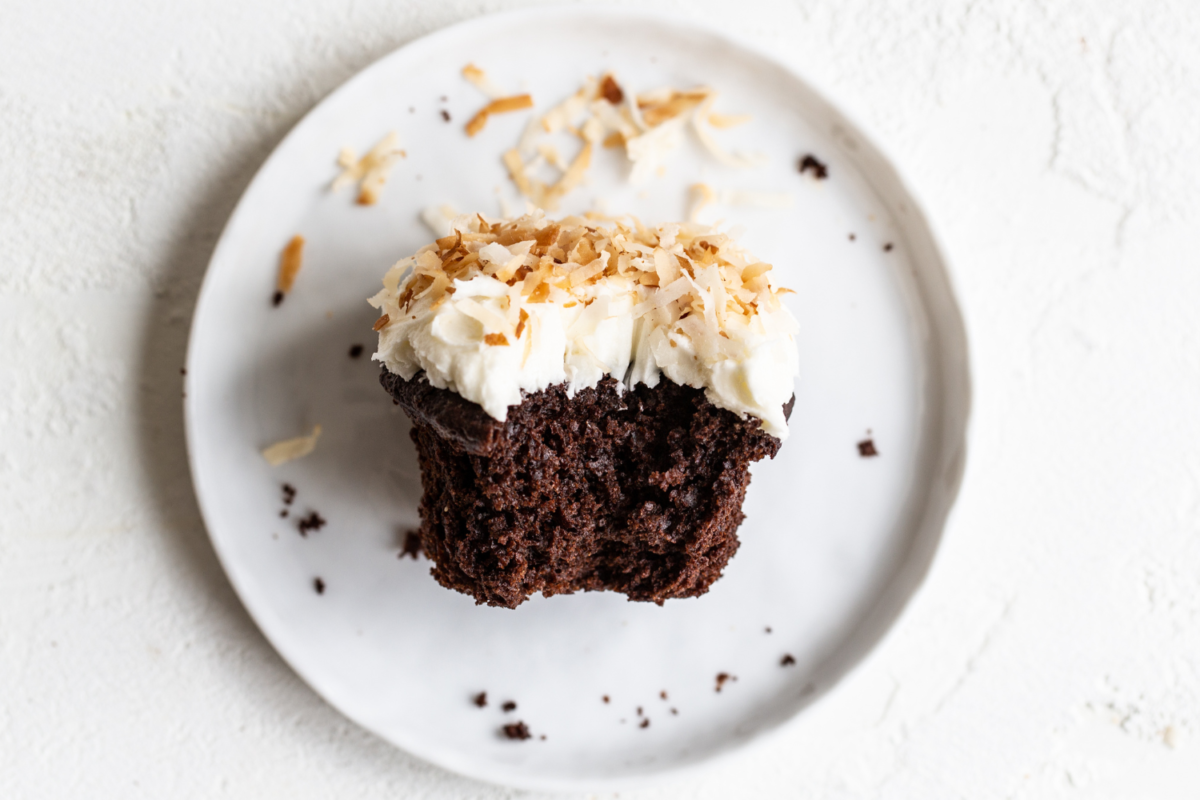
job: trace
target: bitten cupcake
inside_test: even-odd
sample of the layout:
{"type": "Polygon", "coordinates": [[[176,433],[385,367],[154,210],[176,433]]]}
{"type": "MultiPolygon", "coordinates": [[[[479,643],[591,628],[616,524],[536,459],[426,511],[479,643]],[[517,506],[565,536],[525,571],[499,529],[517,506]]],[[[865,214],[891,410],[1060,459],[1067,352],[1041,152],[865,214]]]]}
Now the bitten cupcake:
{"type": "Polygon", "coordinates": [[[378,359],[383,386],[410,416],[422,474],[420,542],[438,582],[492,606],[515,607],[531,596],[607,590],[652,603],[706,593],[736,551],[750,463],[775,454],[786,436],[798,364],[796,320],[781,302],[768,264],[755,260],[725,233],[686,222],[649,228],[634,219],[603,224],[572,216],[555,222],[538,213],[504,221],[460,216],[454,232],[395,264],[371,304],[380,310],[378,359]]]}

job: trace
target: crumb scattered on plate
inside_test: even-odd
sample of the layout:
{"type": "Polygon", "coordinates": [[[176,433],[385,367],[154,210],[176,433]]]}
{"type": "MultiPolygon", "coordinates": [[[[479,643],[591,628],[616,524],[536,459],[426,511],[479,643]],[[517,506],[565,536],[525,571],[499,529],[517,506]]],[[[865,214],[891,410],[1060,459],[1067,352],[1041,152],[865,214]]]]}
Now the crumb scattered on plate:
{"type": "Polygon", "coordinates": [[[513,711],[517,709],[517,703],[511,700],[504,702],[501,707],[503,712],[508,713],[513,711]]]}
{"type": "Polygon", "coordinates": [[[307,536],[309,531],[318,531],[328,523],[317,511],[311,511],[307,516],[300,519],[297,526],[301,536],[307,536]]]}
{"type": "Polygon", "coordinates": [[[879,454],[874,443],[873,438],[867,438],[857,443],[858,452],[860,456],[865,458],[878,456],[879,454]]]}
{"type": "Polygon", "coordinates": [[[526,740],[531,738],[531,734],[527,726],[524,722],[520,721],[504,725],[502,729],[503,735],[510,740],[526,740]]]}
{"type": "Polygon", "coordinates": [[[785,654],[781,659],[780,664],[783,667],[792,666],[796,664],[796,660],[793,656],[789,654],[785,654]]]}
{"type": "Polygon", "coordinates": [[[487,692],[479,692],[472,700],[475,706],[482,708],[487,706],[487,692]]]}
{"type": "Polygon", "coordinates": [[[361,356],[364,351],[364,346],[360,344],[355,344],[350,347],[349,352],[349,357],[352,359],[357,359],[361,356]]]}
{"type": "Polygon", "coordinates": [[[313,586],[316,593],[320,595],[324,593],[325,589],[325,584],[323,580],[319,577],[315,577],[313,580],[313,586]]]}
{"type": "Polygon", "coordinates": [[[805,154],[800,161],[798,167],[799,173],[811,172],[816,180],[825,180],[828,176],[828,170],[827,165],[820,161],[812,154],[805,154]]]}
{"type": "Polygon", "coordinates": [[[723,672],[716,674],[715,691],[719,693],[727,682],[737,680],[736,676],[723,672]]]}
{"type": "Polygon", "coordinates": [[[399,556],[400,558],[409,557],[414,560],[417,560],[422,551],[421,543],[418,530],[411,529],[405,532],[403,546],[399,556]]]}

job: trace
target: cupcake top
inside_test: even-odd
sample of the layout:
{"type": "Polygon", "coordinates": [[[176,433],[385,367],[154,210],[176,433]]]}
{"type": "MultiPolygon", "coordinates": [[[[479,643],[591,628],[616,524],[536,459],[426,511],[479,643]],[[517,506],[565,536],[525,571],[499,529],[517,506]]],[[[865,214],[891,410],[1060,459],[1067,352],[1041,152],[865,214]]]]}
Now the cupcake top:
{"type": "Polygon", "coordinates": [[[634,219],[602,224],[578,217],[550,220],[540,213],[494,222],[479,215],[456,218],[454,232],[393,265],[370,304],[380,310],[378,352],[372,357],[407,381],[423,370],[431,385],[450,390],[481,406],[491,417],[504,422],[509,406],[520,404],[523,392],[535,392],[565,381],[570,395],[611,375],[626,387],[657,385],[662,376],[678,384],[702,388],[714,406],[761,419],[764,431],[783,440],[788,435],[783,406],[790,400],[798,371],[797,322],[778,297],[789,290],[772,285],[771,265],[757,261],[725,234],[699,224],[681,223],[648,228],[634,219]]]}

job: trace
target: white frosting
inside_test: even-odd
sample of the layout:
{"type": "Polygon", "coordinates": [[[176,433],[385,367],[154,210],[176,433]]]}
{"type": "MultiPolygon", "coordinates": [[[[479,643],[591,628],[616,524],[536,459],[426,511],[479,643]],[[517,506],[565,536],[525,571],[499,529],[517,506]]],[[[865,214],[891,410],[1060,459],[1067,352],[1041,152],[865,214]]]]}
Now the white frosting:
{"type": "MultiPolygon", "coordinates": [[[[396,264],[384,279],[384,289],[369,301],[389,318],[379,332],[379,348],[374,358],[407,381],[423,370],[432,386],[448,389],[480,405],[491,417],[504,421],[509,406],[520,404],[522,396],[565,381],[569,395],[594,386],[606,376],[616,377],[621,387],[656,386],[662,375],[677,383],[703,389],[713,405],[760,419],[766,432],[783,440],[788,435],[783,407],[791,397],[798,368],[795,318],[771,295],[755,313],[716,314],[716,307],[729,301],[717,265],[702,266],[662,288],[640,284],[634,276],[603,272],[611,253],[602,252],[588,265],[561,265],[594,273],[593,279],[573,285],[569,272],[533,303],[519,278],[510,286],[504,279],[523,265],[534,269],[538,263],[530,240],[508,245],[467,241],[463,249],[478,253],[478,266],[467,272],[467,279],[440,279],[454,290],[436,301],[440,286],[401,305],[404,293],[420,275],[438,271],[441,261],[435,244],[396,264]],[[691,299],[692,311],[679,319],[678,303],[691,299]]],[[[676,227],[659,229],[660,247],[670,253],[676,227]]],[[[467,232],[473,218],[460,217],[454,225],[467,232]]],[[[745,254],[726,243],[720,253],[745,254]]]]}

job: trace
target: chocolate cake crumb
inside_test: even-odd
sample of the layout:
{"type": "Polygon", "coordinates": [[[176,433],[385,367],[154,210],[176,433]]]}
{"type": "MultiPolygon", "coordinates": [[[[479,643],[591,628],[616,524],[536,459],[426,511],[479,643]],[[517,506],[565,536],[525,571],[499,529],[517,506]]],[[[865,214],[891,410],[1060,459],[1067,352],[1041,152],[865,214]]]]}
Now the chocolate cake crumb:
{"type": "Polygon", "coordinates": [[[325,590],[325,584],[320,577],[315,577],[313,580],[313,586],[317,594],[323,594],[325,590]]]}
{"type": "Polygon", "coordinates": [[[640,706],[636,708],[636,712],[639,717],[644,716],[643,709],[644,708],[640,706]]]}
{"type": "Polygon", "coordinates": [[[640,723],[639,728],[648,728],[650,724],[650,720],[647,718],[640,723]]]}
{"type": "Polygon", "coordinates": [[[445,122],[450,123],[451,119],[450,115],[446,109],[440,110],[440,114],[445,122]]]}
{"type": "Polygon", "coordinates": [[[800,161],[798,169],[801,174],[811,171],[816,179],[823,180],[828,177],[828,169],[826,165],[820,161],[812,154],[805,154],[800,161]]]}
{"type": "Polygon", "coordinates": [[[660,698],[664,701],[668,699],[668,695],[665,689],[664,691],[660,691],[660,698]]]}
{"type": "Polygon", "coordinates": [[[884,252],[889,252],[893,250],[893,243],[889,242],[884,244],[883,249],[884,252]]]}
{"type": "Polygon", "coordinates": [[[296,494],[296,489],[289,484],[286,483],[282,484],[283,501],[285,505],[291,505],[295,498],[296,494]]]}
{"type": "Polygon", "coordinates": [[[671,709],[670,707],[670,713],[673,715],[678,715],[678,712],[676,708],[672,707],[671,709]]]}
{"type": "Polygon", "coordinates": [[[350,347],[349,352],[349,357],[352,359],[358,359],[362,354],[364,350],[364,346],[360,344],[355,344],[350,347]]]}
{"type": "Polygon", "coordinates": [[[403,546],[398,558],[409,557],[416,561],[422,552],[419,530],[415,529],[411,529],[405,532],[403,546]]]}
{"type": "Polygon", "coordinates": [[[472,701],[477,707],[482,708],[487,706],[487,696],[486,692],[480,692],[479,694],[475,695],[472,701]]]}
{"type": "Polygon", "coordinates": [[[737,537],[751,462],[776,455],[781,441],[763,431],[760,422],[711,405],[701,390],[667,381],[620,392],[611,377],[569,398],[564,383],[527,395],[501,423],[455,393],[430,386],[421,375],[407,381],[383,368],[380,381],[413,420],[411,432],[420,459],[422,487],[420,540],[423,552],[433,563],[432,576],[442,585],[473,596],[477,603],[513,609],[538,592],[546,596],[584,591],[618,591],[633,600],[656,602],[705,594],[740,546],[737,537]]]}
{"type": "Polygon", "coordinates": [[[544,734],[543,734],[539,736],[539,738],[541,741],[545,741],[547,738],[548,737],[544,734]]]}
{"type": "Polygon", "coordinates": [[[607,694],[602,696],[602,701],[606,704],[610,703],[610,698],[607,694]]]}
{"type": "Polygon", "coordinates": [[[789,654],[785,654],[782,658],[780,662],[780,666],[783,667],[791,666],[796,664],[796,661],[793,656],[789,654]]]}
{"type": "Polygon", "coordinates": [[[311,511],[308,516],[301,519],[298,523],[298,530],[302,536],[306,536],[310,530],[314,531],[318,531],[328,522],[315,511],[311,511]]]}
{"type": "Polygon", "coordinates": [[[878,456],[879,455],[872,438],[868,438],[857,443],[857,446],[860,456],[865,458],[878,456]]]}
{"type": "Polygon", "coordinates": [[[737,680],[736,676],[723,672],[716,674],[716,683],[715,690],[718,694],[722,689],[726,682],[731,681],[735,681],[737,680]]]}
{"type": "Polygon", "coordinates": [[[505,737],[511,740],[526,740],[531,738],[531,734],[527,726],[524,722],[518,721],[518,722],[507,724],[503,726],[502,730],[505,737]]]}
{"type": "Polygon", "coordinates": [[[287,509],[282,509],[279,513],[279,517],[281,518],[285,518],[289,515],[287,514],[289,513],[287,509]]]}
{"type": "Polygon", "coordinates": [[[510,700],[503,703],[501,707],[502,711],[506,713],[514,711],[517,707],[517,703],[510,700]]]}
{"type": "Polygon", "coordinates": [[[772,629],[770,626],[766,626],[765,629],[765,633],[770,634],[772,633],[772,629]]]}
{"type": "Polygon", "coordinates": [[[850,233],[848,236],[850,242],[856,241],[856,236],[854,233],[850,233]]]}
{"type": "Polygon", "coordinates": [[[277,308],[282,302],[284,298],[284,293],[278,290],[273,293],[272,299],[272,305],[277,308]]]}

